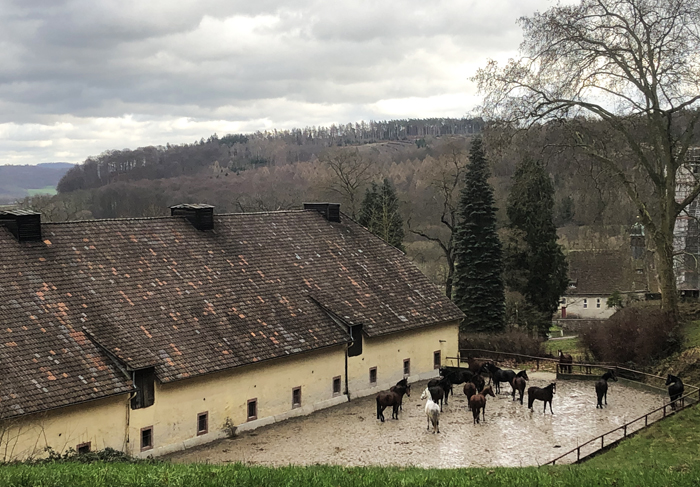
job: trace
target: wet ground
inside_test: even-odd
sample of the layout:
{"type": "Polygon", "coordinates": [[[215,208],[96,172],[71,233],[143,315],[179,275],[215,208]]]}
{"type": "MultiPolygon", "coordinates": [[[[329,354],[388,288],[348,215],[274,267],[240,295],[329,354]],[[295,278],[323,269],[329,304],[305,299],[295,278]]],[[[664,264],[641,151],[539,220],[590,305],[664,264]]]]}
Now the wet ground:
{"type": "MultiPolygon", "coordinates": [[[[475,466],[530,466],[545,463],[591,439],[663,405],[664,396],[631,388],[620,383],[610,382],[607,409],[596,409],[594,382],[559,380],[553,402],[553,414],[543,412],[543,402],[537,401],[532,411],[527,409],[527,394],[522,405],[510,399],[510,386],[503,384],[502,390],[509,393],[487,398],[486,421],[475,426],[460,386],[455,386],[455,394],[440,416],[440,434],[428,433],[423,401],[419,398],[425,383],[414,384],[412,397],[405,399],[399,421],[388,419],[383,423],[376,420],[375,396],[366,397],[303,417],[296,418],[201,447],[169,455],[174,462],[241,462],[276,466],[287,465],[331,464],[348,466],[393,465],[445,468],[475,466]]],[[[527,386],[545,386],[554,380],[554,374],[529,372],[530,380],[527,386]]],[[[391,409],[386,409],[384,417],[391,418],[391,409]]]]}

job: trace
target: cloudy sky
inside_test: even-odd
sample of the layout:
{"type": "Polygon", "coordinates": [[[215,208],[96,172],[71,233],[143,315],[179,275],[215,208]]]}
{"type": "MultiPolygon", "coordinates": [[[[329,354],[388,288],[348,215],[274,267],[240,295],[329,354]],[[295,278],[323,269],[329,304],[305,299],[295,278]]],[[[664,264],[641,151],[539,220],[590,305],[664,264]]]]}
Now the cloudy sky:
{"type": "Polygon", "coordinates": [[[516,18],[554,6],[553,0],[432,0],[392,2],[381,0],[176,0],[0,0],[0,164],[31,164],[56,161],[80,162],[105,150],[194,141],[215,133],[222,134],[394,118],[461,117],[471,113],[478,100],[470,76],[490,58],[504,60],[515,55],[522,36],[516,18]]]}

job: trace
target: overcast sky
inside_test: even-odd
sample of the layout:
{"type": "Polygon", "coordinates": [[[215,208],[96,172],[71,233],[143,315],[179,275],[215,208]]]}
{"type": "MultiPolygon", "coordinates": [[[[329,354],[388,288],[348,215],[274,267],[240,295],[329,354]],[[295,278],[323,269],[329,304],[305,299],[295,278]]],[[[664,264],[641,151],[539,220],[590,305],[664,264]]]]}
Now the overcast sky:
{"type": "Polygon", "coordinates": [[[189,142],[211,135],[374,120],[401,118],[461,117],[471,113],[478,101],[470,76],[490,58],[503,61],[515,55],[522,37],[516,18],[554,6],[553,0],[405,0],[401,2],[351,0],[175,0],[0,0],[0,164],[27,164],[62,161],[78,163],[105,150],[189,142]]]}

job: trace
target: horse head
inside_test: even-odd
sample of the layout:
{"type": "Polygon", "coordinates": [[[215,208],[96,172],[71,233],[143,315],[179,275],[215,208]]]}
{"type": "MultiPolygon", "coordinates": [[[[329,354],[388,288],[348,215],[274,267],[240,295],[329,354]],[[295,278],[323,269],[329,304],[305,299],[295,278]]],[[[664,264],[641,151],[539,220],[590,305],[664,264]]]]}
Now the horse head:
{"type": "Polygon", "coordinates": [[[677,382],[680,382],[680,379],[677,377],[671,374],[668,374],[666,383],[664,384],[667,386],[677,382]]]}
{"type": "Polygon", "coordinates": [[[410,398],[411,385],[409,384],[408,383],[405,387],[405,392],[408,398],[409,396],[410,398]]]}
{"type": "Polygon", "coordinates": [[[420,397],[421,400],[431,397],[429,392],[429,388],[428,390],[427,386],[420,397]]]}
{"type": "Polygon", "coordinates": [[[556,392],[556,383],[550,383],[550,385],[546,387],[549,388],[551,388],[552,392],[552,394],[555,394],[556,392]]]}
{"type": "Polygon", "coordinates": [[[493,391],[492,386],[487,386],[479,393],[484,396],[489,395],[493,397],[495,397],[495,395],[493,391]]]}
{"type": "Polygon", "coordinates": [[[529,381],[529,378],[525,370],[522,371],[517,373],[516,376],[516,377],[520,377],[527,381],[529,381]]]}
{"type": "Polygon", "coordinates": [[[618,380],[616,374],[615,370],[613,369],[611,370],[610,371],[610,377],[613,381],[617,381],[618,380]]]}
{"type": "Polygon", "coordinates": [[[396,383],[396,386],[408,387],[407,379],[405,378],[396,383]]]}

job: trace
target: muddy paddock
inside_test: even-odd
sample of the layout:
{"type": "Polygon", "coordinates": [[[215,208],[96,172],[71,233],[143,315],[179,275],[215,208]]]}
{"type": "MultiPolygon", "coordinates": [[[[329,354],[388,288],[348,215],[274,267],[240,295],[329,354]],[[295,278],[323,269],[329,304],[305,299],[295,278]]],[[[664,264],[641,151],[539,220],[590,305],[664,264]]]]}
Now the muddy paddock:
{"type": "MultiPolygon", "coordinates": [[[[532,412],[527,409],[527,394],[522,405],[511,400],[509,384],[502,384],[502,394],[487,399],[485,422],[475,425],[460,386],[455,386],[455,394],[440,416],[440,434],[428,433],[423,401],[419,399],[426,382],[413,384],[411,398],[405,396],[400,420],[391,420],[391,408],[385,411],[386,423],[376,420],[375,396],[365,397],[303,417],[295,418],[197,448],[170,455],[171,460],[177,462],[241,462],[276,466],[287,465],[328,464],[350,466],[382,465],[410,465],[431,468],[443,468],[477,466],[528,466],[542,464],[594,437],[663,405],[664,396],[631,388],[620,383],[610,382],[607,409],[596,409],[594,382],[559,380],[553,402],[554,415],[543,413],[543,402],[536,401],[532,412]]],[[[528,386],[545,386],[554,380],[554,374],[531,372],[528,386]]]]}

